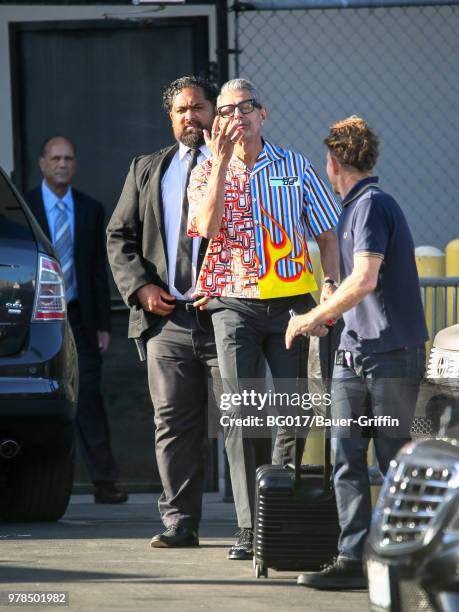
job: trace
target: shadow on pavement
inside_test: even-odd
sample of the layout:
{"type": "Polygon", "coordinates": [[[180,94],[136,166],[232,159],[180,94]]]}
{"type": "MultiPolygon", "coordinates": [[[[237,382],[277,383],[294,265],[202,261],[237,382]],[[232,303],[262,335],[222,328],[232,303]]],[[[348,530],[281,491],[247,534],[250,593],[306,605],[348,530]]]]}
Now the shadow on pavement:
{"type": "Polygon", "coordinates": [[[110,581],[120,583],[131,582],[141,584],[182,585],[217,586],[247,586],[248,582],[255,587],[263,587],[263,585],[276,586],[285,586],[285,580],[292,581],[292,576],[277,576],[272,580],[268,579],[257,581],[226,578],[222,579],[198,579],[194,578],[184,579],[166,579],[160,576],[153,576],[145,574],[124,574],[111,572],[83,571],[79,570],[75,571],[46,568],[28,567],[3,565],[0,559],[0,566],[2,574],[2,582],[13,584],[41,583],[42,584],[84,582],[105,582],[110,581]]]}
{"type": "MultiPolygon", "coordinates": [[[[0,541],[11,540],[38,540],[57,539],[61,540],[76,539],[144,539],[150,540],[152,536],[163,531],[165,527],[157,520],[138,520],[134,515],[132,518],[112,519],[88,519],[84,518],[74,519],[65,518],[55,523],[0,523],[0,541]]],[[[200,539],[209,538],[234,539],[237,526],[231,522],[223,522],[219,523],[202,523],[199,533],[200,539]]]]}

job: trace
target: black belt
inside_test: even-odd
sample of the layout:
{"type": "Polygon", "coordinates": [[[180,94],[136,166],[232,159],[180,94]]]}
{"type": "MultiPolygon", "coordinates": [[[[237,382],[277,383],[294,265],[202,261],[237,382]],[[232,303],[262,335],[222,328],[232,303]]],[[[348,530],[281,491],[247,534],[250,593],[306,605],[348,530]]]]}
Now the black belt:
{"type": "Polygon", "coordinates": [[[170,303],[173,305],[177,307],[178,308],[183,308],[188,312],[195,312],[196,310],[194,306],[194,300],[176,300],[170,303]]]}
{"type": "Polygon", "coordinates": [[[176,308],[183,309],[188,313],[193,314],[197,323],[199,328],[203,331],[208,331],[212,330],[211,324],[210,315],[206,310],[202,311],[194,306],[196,300],[176,300],[170,303],[176,306],[176,308]]]}

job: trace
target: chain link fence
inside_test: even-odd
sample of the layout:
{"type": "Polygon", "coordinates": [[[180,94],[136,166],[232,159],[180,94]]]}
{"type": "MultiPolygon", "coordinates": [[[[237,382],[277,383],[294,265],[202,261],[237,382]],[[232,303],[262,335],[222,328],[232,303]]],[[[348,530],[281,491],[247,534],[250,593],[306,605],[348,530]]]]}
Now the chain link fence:
{"type": "Polygon", "coordinates": [[[322,143],[331,123],[352,114],[362,115],[379,134],[381,145],[377,171],[383,188],[393,195],[405,211],[417,246],[427,244],[443,249],[450,240],[459,237],[459,11],[458,5],[327,9],[275,10],[250,10],[250,3],[234,6],[235,58],[234,75],[251,79],[257,85],[270,113],[265,132],[266,137],[279,145],[300,150],[309,158],[321,174],[325,176],[325,148],[322,143]]]}

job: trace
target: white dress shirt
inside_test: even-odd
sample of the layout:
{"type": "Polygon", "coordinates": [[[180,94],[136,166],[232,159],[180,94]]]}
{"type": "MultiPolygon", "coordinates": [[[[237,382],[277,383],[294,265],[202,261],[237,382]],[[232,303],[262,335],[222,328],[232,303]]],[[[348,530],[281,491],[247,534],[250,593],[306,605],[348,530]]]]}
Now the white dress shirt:
{"type": "MultiPolygon", "coordinates": [[[[183,198],[186,178],[188,167],[191,157],[190,148],[179,142],[179,147],[163,177],[161,183],[163,206],[163,213],[167,246],[169,286],[169,293],[178,299],[191,299],[196,283],[198,254],[201,238],[193,238],[192,267],[192,288],[185,294],[181,294],[174,286],[175,268],[183,198]]],[[[211,153],[206,145],[201,145],[197,163],[200,163],[211,157],[211,153]]]]}

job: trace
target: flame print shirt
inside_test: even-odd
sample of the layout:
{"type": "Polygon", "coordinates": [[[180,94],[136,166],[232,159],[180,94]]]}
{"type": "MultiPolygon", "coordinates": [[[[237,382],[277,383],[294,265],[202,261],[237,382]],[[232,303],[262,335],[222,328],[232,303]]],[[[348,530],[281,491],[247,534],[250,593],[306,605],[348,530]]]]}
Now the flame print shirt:
{"type": "MultiPolygon", "coordinates": [[[[234,155],[230,161],[225,180],[225,207],[219,233],[210,241],[197,283],[194,295],[263,299],[305,294],[317,290],[307,246],[307,230],[313,237],[333,228],[337,223],[341,210],[331,193],[316,173],[308,160],[299,153],[277,147],[264,140],[264,146],[252,170],[234,155]]],[[[196,220],[201,204],[206,198],[208,182],[213,165],[210,159],[195,167],[192,173],[188,190],[189,210],[188,235],[198,236],[196,220]]]]}

